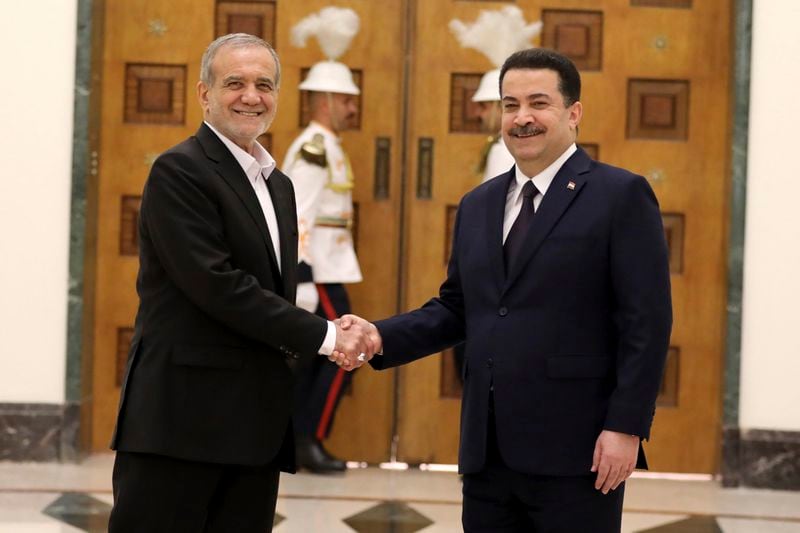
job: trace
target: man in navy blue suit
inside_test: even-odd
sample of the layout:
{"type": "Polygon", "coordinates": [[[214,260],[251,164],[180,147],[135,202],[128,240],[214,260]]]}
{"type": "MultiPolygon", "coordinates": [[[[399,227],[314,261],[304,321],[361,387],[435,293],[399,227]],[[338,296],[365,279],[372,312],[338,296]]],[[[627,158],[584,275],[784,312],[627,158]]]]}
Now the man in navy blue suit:
{"type": "Polygon", "coordinates": [[[459,465],[463,478],[463,525],[466,532],[619,532],[625,481],[636,467],[647,468],[640,441],[648,438],[669,341],[672,320],[668,258],[659,207],[646,178],[592,160],[575,143],[582,112],[579,74],[570,59],[547,49],[530,49],[510,55],[501,69],[502,133],[516,166],[469,192],[459,204],[447,277],[438,296],[416,310],[371,324],[349,315],[343,325],[370,331],[383,352],[369,362],[376,368],[394,368],[466,340],[459,465]]]}

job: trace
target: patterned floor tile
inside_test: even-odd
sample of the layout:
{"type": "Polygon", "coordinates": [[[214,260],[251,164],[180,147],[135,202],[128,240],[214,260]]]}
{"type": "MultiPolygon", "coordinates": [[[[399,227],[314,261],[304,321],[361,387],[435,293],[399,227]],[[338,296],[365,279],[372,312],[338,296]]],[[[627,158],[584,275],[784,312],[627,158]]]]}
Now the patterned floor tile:
{"type": "MultiPolygon", "coordinates": [[[[46,507],[42,512],[46,515],[89,533],[105,533],[108,527],[111,505],[85,493],[68,493],[62,495],[46,507]]],[[[285,520],[284,516],[276,513],[273,523],[273,528],[285,520]]]]}
{"type": "Polygon", "coordinates": [[[359,533],[414,533],[432,524],[431,520],[406,504],[398,501],[386,501],[345,519],[345,523],[359,533]]]}
{"type": "Polygon", "coordinates": [[[660,526],[652,528],[641,530],[637,533],[723,533],[717,522],[716,518],[707,516],[693,516],[688,518],[660,526]]]}
{"type": "Polygon", "coordinates": [[[69,493],[63,494],[45,508],[42,513],[89,533],[106,533],[111,507],[107,503],[100,501],[85,493],[69,493]]]}

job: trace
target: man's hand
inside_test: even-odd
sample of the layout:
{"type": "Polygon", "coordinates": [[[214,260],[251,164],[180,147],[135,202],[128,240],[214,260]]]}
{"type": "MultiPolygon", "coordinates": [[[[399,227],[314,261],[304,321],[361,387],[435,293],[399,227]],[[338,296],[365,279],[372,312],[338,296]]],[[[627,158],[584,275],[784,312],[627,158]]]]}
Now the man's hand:
{"type": "Polygon", "coordinates": [[[595,488],[607,495],[610,490],[614,490],[631,475],[635,467],[639,449],[640,437],[607,430],[602,430],[596,442],[591,470],[597,473],[595,488]]]}
{"type": "Polygon", "coordinates": [[[335,321],[337,332],[336,346],[329,359],[348,371],[359,367],[371,359],[374,354],[382,350],[382,340],[376,327],[366,320],[355,315],[348,314],[335,321]],[[345,344],[349,341],[355,339],[355,344],[345,344]]]}

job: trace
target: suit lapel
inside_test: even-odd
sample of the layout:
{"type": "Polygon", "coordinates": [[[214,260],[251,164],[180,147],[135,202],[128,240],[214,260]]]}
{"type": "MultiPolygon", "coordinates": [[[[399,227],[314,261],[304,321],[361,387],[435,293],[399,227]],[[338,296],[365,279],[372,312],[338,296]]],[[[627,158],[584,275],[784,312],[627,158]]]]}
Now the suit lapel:
{"type": "Polygon", "coordinates": [[[511,182],[515,177],[516,167],[512,167],[504,177],[492,180],[489,185],[487,207],[487,226],[489,234],[487,244],[488,248],[487,252],[490,259],[492,276],[498,290],[502,290],[505,277],[503,259],[503,227],[507,192],[511,182]]]}
{"type": "Polygon", "coordinates": [[[273,265],[276,270],[278,263],[263,211],[253,188],[246,175],[235,158],[213,131],[203,124],[198,131],[196,135],[208,158],[216,163],[216,171],[235,192],[244,205],[258,229],[273,265]]]}
{"type": "Polygon", "coordinates": [[[589,169],[591,160],[582,149],[578,148],[577,152],[563,165],[552,181],[537,210],[529,230],[525,238],[523,247],[506,280],[503,291],[504,294],[523,271],[526,265],[536,253],[545,239],[584,186],[589,169]]]}
{"type": "Polygon", "coordinates": [[[296,219],[298,214],[293,210],[292,189],[286,185],[289,179],[276,168],[268,180],[267,184],[276,214],[279,230],[281,262],[281,278],[284,290],[284,296],[289,301],[293,303],[296,289],[297,240],[296,219]]]}

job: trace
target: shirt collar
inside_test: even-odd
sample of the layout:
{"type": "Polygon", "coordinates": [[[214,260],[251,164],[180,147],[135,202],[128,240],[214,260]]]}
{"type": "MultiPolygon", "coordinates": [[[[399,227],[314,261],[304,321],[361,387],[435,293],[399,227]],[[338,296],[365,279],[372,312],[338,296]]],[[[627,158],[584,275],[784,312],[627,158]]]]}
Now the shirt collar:
{"type": "Polygon", "coordinates": [[[522,187],[527,181],[532,180],[541,195],[545,195],[554,178],[563,165],[577,150],[576,144],[572,143],[558,158],[541,172],[533,177],[529,177],[522,173],[518,166],[515,165],[515,179],[512,183],[513,191],[513,203],[517,202],[518,198],[521,193],[522,187]]]}
{"type": "Polygon", "coordinates": [[[276,166],[274,158],[269,154],[267,150],[256,141],[253,145],[253,155],[244,150],[217,130],[210,123],[206,122],[204,123],[214,132],[233,155],[250,181],[254,186],[259,175],[263,174],[265,179],[269,179],[269,177],[276,166]]]}

